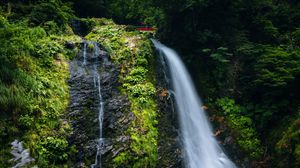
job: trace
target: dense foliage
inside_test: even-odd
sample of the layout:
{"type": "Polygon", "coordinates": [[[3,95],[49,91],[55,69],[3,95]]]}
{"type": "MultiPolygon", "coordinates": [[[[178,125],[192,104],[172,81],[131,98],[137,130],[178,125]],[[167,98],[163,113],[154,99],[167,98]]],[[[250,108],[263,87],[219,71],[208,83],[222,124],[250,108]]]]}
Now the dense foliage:
{"type": "Polygon", "coordinates": [[[250,158],[260,158],[263,154],[263,150],[262,148],[254,127],[253,126],[253,122],[251,118],[242,114],[245,113],[245,108],[242,107],[236,104],[234,100],[224,97],[226,98],[218,99],[216,104],[217,104],[223,113],[226,117],[230,126],[235,133],[237,141],[237,143],[241,149],[245,151],[250,158]]]}
{"type": "MultiPolygon", "coordinates": [[[[300,145],[299,135],[300,83],[300,1],[296,0],[169,0],[69,0],[73,5],[77,15],[87,17],[106,17],[114,19],[118,23],[136,25],[143,22],[152,26],[158,26],[157,36],[180,52],[187,64],[205,102],[210,105],[209,110],[225,118],[227,126],[241,152],[253,162],[258,163],[253,167],[299,167],[300,145]]],[[[70,148],[66,143],[66,132],[58,138],[60,127],[69,127],[58,119],[64,111],[67,94],[54,95],[59,91],[67,88],[53,76],[60,75],[61,80],[67,77],[66,67],[53,64],[53,60],[64,60],[67,54],[62,45],[65,37],[60,36],[71,33],[70,27],[67,25],[74,17],[70,4],[59,0],[48,0],[30,1],[15,0],[11,1],[1,1],[0,33],[1,39],[0,93],[1,125],[0,130],[1,144],[11,142],[14,136],[29,137],[36,139],[32,152],[36,156],[36,152],[49,163],[65,162],[71,153],[70,148]],[[61,152],[65,154],[56,158],[51,156],[61,152]],[[52,144],[59,144],[60,150],[54,149],[52,144]],[[64,73],[57,73],[57,67],[60,67],[64,73]],[[56,131],[55,135],[44,126],[56,131]],[[57,105],[46,106],[50,101],[57,105]],[[22,135],[20,129],[26,130],[22,135]],[[48,109],[51,113],[44,114],[48,109]]],[[[109,24],[95,29],[88,37],[103,44],[123,69],[120,78],[124,83],[122,89],[132,103],[132,111],[142,120],[147,121],[145,127],[135,127],[127,132],[132,138],[132,150],[119,156],[114,160],[116,164],[134,159],[137,167],[141,163],[153,165],[156,159],[155,142],[156,135],[155,106],[151,99],[155,91],[148,70],[144,68],[149,65],[148,58],[151,52],[147,50],[150,42],[138,42],[141,51],[131,51],[130,45],[139,38],[134,32],[125,32],[125,27],[116,27],[109,24]],[[130,59],[132,54],[138,57],[135,61],[130,59]],[[141,130],[145,134],[138,134],[141,130]]],[[[86,29],[91,30],[95,23],[85,18],[86,29]]],[[[0,153],[7,153],[9,147],[5,146],[0,153]]],[[[138,121],[132,125],[142,124],[138,121]]]]}
{"type": "Polygon", "coordinates": [[[80,16],[89,17],[89,16],[98,17],[105,17],[114,19],[115,22],[123,24],[140,25],[138,24],[144,23],[152,25],[159,25],[163,20],[164,16],[162,10],[158,7],[153,5],[153,0],[139,1],[141,0],[85,0],[87,1],[79,0],[69,0],[74,3],[75,9],[80,16]]]}
{"type": "MultiPolygon", "coordinates": [[[[58,29],[44,29],[41,22],[41,26],[31,27],[31,21],[24,20],[21,18],[16,19],[11,16],[15,14],[1,12],[0,19],[0,39],[1,43],[0,54],[0,128],[0,141],[1,145],[0,154],[0,167],[8,167],[17,164],[13,162],[8,162],[13,156],[9,154],[10,150],[10,143],[16,139],[23,141],[26,148],[30,149],[30,154],[35,160],[34,164],[44,167],[49,166],[54,167],[60,165],[66,165],[70,162],[76,151],[74,147],[68,141],[72,129],[68,123],[68,119],[64,117],[68,103],[69,95],[66,81],[69,74],[67,60],[73,57],[75,51],[69,50],[64,47],[65,40],[76,40],[76,36],[57,36],[67,28],[62,26],[58,29]]],[[[44,3],[36,5],[32,13],[41,16],[35,9],[44,3]]],[[[58,24],[58,22],[51,20],[54,24],[58,24]]]]}

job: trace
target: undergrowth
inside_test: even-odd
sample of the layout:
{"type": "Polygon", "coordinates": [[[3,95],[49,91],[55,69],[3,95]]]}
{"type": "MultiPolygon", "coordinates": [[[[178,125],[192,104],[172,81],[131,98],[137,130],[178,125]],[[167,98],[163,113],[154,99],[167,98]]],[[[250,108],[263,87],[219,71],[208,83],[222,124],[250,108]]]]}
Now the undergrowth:
{"type": "Polygon", "coordinates": [[[246,109],[241,106],[237,104],[236,104],[234,100],[227,97],[226,97],[219,99],[216,101],[216,105],[219,110],[225,118],[228,123],[229,128],[233,131],[234,138],[242,151],[248,155],[252,159],[258,159],[262,157],[263,153],[263,149],[252,120],[252,119],[246,115],[246,109]]]}
{"type": "Polygon", "coordinates": [[[67,118],[64,117],[68,104],[69,94],[68,86],[66,82],[69,76],[67,60],[73,57],[77,49],[66,49],[64,45],[66,41],[79,42],[81,39],[73,35],[66,36],[50,34],[43,28],[39,26],[32,28],[23,23],[11,23],[2,15],[0,15],[0,39],[1,43],[0,52],[0,145],[0,167],[9,167],[17,164],[9,161],[13,156],[10,153],[10,143],[15,139],[23,141],[25,148],[30,149],[30,154],[36,161],[32,164],[41,167],[60,167],[63,165],[68,165],[72,157],[76,152],[75,146],[69,145],[68,138],[72,131],[67,118]]]}

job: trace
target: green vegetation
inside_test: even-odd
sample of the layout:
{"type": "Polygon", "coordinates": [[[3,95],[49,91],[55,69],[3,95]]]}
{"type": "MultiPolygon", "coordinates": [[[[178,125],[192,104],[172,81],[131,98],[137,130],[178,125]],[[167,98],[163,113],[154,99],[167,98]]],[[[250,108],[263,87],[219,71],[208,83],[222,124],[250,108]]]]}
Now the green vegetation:
{"type": "Polygon", "coordinates": [[[126,26],[115,25],[111,20],[102,19],[98,21],[99,26],[96,26],[85,38],[98,42],[103,45],[110,54],[113,61],[120,69],[119,82],[122,83],[121,90],[123,94],[127,95],[131,104],[131,110],[135,116],[135,120],[131,122],[131,126],[123,133],[130,136],[130,149],[125,150],[118,154],[113,160],[116,167],[124,165],[135,168],[142,167],[155,167],[157,158],[157,138],[158,134],[156,124],[157,126],[157,107],[155,98],[156,90],[154,84],[153,68],[151,63],[153,60],[153,53],[150,40],[144,35],[135,31],[127,31],[126,26]]]}
{"type": "MultiPolygon", "coordinates": [[[[36,159],[33,165],[37,165],[43,167],[59,167],[70,164],[77,150],[67,142],[72,130],[68,122],[68,119],[64,117],[68,103],[69,96],[68,87],[66,81],[69,75],[67,60],[72,57],[76,51],[66,49],[64,45],[66,41],[80,41],[80,38],[73,35],[67,36],[58,36],[65,28],[60,27],[58,32],[55,26],[48,30],[39,26],[31,27],[31,21],[25,22],[21,19],[19,20],[13,19],[6,13],[1,13],[0,20],[0,35],[1,39],[0,58],[0,109],[1,113],[0,122],[0,141],[1,145],[0,154],[0,167],[8,167],[14,164],[13,162],[8,162],[13,156],[9,154],[10,150],[10,144],[15,138],[24,142],[25,147],[30,149],[30,155],[36,159]]],[[[33,10],[35,14],[41,16],[37,10],[33,10]]],[[[58,22],[51,21],[54,25],[58,22]]],[[[34,7],[38,8],[40,4],[34,7]]]]}
{"type": "Polygon", "coordinates": [[[73,12],[73,11],[68,4],[64,3],[63,3],[59,0],[52,0],[48,1],[39,1],[42,2],[35,5],[31,13],[30,14],[30,21],[36,25],[39,25],[44,24],[48,22],[52,22],[52,24],[57,24],[58,27],[62,27],[66,25],[70,20],[70,19],[74,17],[73,12]]]}
{"type": "Polygon", "coordinates": [[[159,25],[159,23],[163,22],[164,15],[162,10],[154,5],[154,1],[152,0],[143,1],[137,0],[108,0],[110,1],[104,0],[84,0],[86,1],[78,0],[71,0],[69,1],[74,2],[74,6],[76,11],[80,16],[87,17],[91,16],[98,17],[113,18],[116,23],[127,24],[137,25],[141,22],[152,25],[159,25]]]}
{"type": "Polygon", "coordinates": [[[300,155],[300,148],[299,144],[300,138],[300,131],[299,126],[300,128],[299,110],[298,113],[294,120],[290,121],[286,121],[289,122],[291,122],[291,125],[288,125],[288,126],[283,133],[284,134],[280,137],[281,139],[277,142],[276,147],[276,154],[277,154],[279,158],[285,158],[289,160],[286,160],[282,163],[278,163],[281,165],[279,166],[299,167],[300,165],[300,159],[299,161],[300,155]],[[287,166],[282,164],[286,164],[287,162],[287,166]]]}
{"type": "Polygon", "coordinates": [[[244,152],[253,159],[256,159],[262,157],[263,151],[260,140],[259,140],[254,127],[253,122],[251,118],[244,115],[242,113],[246,113],[246,109],[236,104],[234,100],[226,97],[227,98],[218,99],[216,103],[226,118],[229,123],[229,127],[236,133],[234,133],[236,140],[237,138],[237,143],[244,152]]]}
{"type": "MultiPolygon", "coordinates": [[[[144,34],[134,31],[134,26],[144,22],[149,26],[158,26],[157,37],[178,51],[188,66],[205,102],[210,105],[209,110],[227,120],[223,123],[230,128],[228,136],[233,137],[233,143],[237,144],[245,157],[237,162],[250,158],[250,164],[254,167],[300,167],[299,115],[300,95],[300,1],[296,0],[281,1],[269,0],[150,0],[146,1],[132,0],[46,0],[30,1],[12,0],[0,2],[0,120],[0,141],[2,145],[0,151],[0,165],[13,165],[7,162],[11,158],[9,143],[16,139],[24,141],[25,147],[30,149],[32,155],[36,160],[34,164],[42,167],[46,166],[58,167],[71,165],[73,156],[76,151],[75,147],[70,145],[67,140],[72,130],[64,116],[68,101],[68,88],[65,81],[68,77],[68,69],[66,61],[74,57],[78,49],[66,49],[63,44],[67,41],[80,42],[81,39],[74,35],[69,23],[74,18],[81,23],[81,35],[88,34],[86,38],[101,43],[109,53],[120,72],[119,79],[121,92],[128,96],[135,119],[124,134],[131,137],[129,150],[124,150],[112,160],[117,168],[126,165],[133,167],[155,167],[157,156],[157,109],[155,101],[155,85],[153,65],[153,55],[150,42],[147,38],[153,34],[144,34]],[[78,18],[74,15],[88,17],[104,17],[113,19],[117,23],[128,24],[132,26],[115,25],[111,19],[78,18]],[[76,12],[72,11],[72,6],[71,1],[76,12]]],[[[93,49],[93,45],[88,45],[89,50],[93,49]]]]}

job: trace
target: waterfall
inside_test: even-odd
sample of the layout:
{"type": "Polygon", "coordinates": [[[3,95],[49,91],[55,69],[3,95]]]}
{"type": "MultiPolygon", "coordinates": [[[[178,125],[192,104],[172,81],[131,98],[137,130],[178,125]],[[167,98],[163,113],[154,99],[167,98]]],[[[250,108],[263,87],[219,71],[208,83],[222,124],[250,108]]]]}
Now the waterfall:
{"type": "MultiPolygon", "coordinates": [[[[100,75],[98,71],[98,64],[96,63],[92,65],[94,69],[93,74],[93,80],[95,89],[97,89],[98,99],[99,99],[98,110],[98,114],[99,132],[99,137],[97,145],[97,150],[95,158],[95,163],[91,165],[91,168],[99,167],[101,168],[101,151],[103,144],[103,122],[104,108],[103,97],[102,99],[101,88],[100,75]]],[[[98,61],[100,54],[100,49],[97,43],[95,42],[93,42],[93,49],[94,51],[93,56],[96,60],[96,62],[98,61]]],[[[83,56],[85,56],[84,53],[83,56]]],[[[86,49],[86,46],[85,47],[86,49]]]]}
{"type": "Polygon", "coordinates": [[[173,95],[175,96],[175,100],[178,113],[181,132],[182,136],[183,146],[185,154],[185,168],[236,168],[235,164],[231,161],[229,159],[222,150],[213,135],[211,127],[204,110],[202,108],[201,101],[196,92],[196,90],[192,82],[191,78],[186,69],[183,63],[175,51],[169,48],[157,41],[152,39],[152,41],[157,50],[158,50],[162,60],[166,60],[166,62],[169,72],[173,89],[173,95]]]}
{"type": "Polygon", "coordinates": [[[117,151],[121,146],[113,146],[114,138],[122,137],[124,135],[121,131],[124,127],[125,124],[129,124],[130,120],[115,125],[117,119],[129,118],[129,114],[127,115],[123,114],[124,109],[128,109],[129,104],[126,96],[121,94],[117,88],[119,87],[118,78],[119,74],[116,65],[112,63],[107,52],[102,49],[100,44],[92,41],[84,40],[81,44],[81,49],[76,58],[69,62],[70,72],[70,78],[68,81],[70,88],[70,103],[68,109],[68,116],[73,129],[73,133],[71,136],[72,144],[76,145],[78,153],[76,156],[76,165],[93,168],[112,167],[113,162],[110,162],[112,157],[110,154],[113,150],[117,151]],[[84,66],[84,56],[87,63],[84,66]]]}
{"type": "Polygon", "coordinates": [[[99,71],[99,65],[101,65],[100,60],[100,56],[101,52],[99,47],[97,43],[96,42],[84,41],[83,43],[83,47],[82,52],[83,62],[80,67],[84,69],[84,71],[78,71],[81,72],[85,72],[84,76],[88,79],[90,75],[93,79],[93,87],[96,98],[98,101],[96,106],[98,114],[96,115],[98,116],[99,136],[97,140],[97,148],[96,153],[95,160],[94,164],[91,165],[91,168],[101,168],[101,153],[103,145],[103,126],[104,104],[101,91],[101,77],[99,71]],[[87,47],[88,45],[93,45],[93,49],[91,52],[90,46],[88,50],[87,47]]]}

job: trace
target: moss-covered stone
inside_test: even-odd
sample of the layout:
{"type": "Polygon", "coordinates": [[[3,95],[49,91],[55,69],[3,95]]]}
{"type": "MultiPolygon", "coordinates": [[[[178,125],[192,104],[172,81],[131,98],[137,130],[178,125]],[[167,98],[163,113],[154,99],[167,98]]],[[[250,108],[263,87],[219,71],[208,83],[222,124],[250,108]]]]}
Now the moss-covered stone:
{"type": "Polygon", "coordinates": [[[124,167],[125,164],[128,167],[155,167],[157,159],[157,138],[158,134],[156,124],[157,126],[157,106],[155,98],[156,89],[154,83],[153,69],[150,64],[153,60],[153,52],[150,41],[145,35],[135,31],[127,31],[126,26],[113,24],[111,21],[105,20],[96,20],[101,23],[93,29],[91,33],[86,36],[87,39],[99,42],[109,53],[113,61],[118,67],[120,72],[119,77],[119,81],[121,85],[120,89],[124,95],[127,95],[130,102],[130,110],[135,116],[131,122],[129,127],[123,134],[130,137],[130,141],[128,146],[125,145],[124,148],[113,157],[113,167],[124,167]]]}

